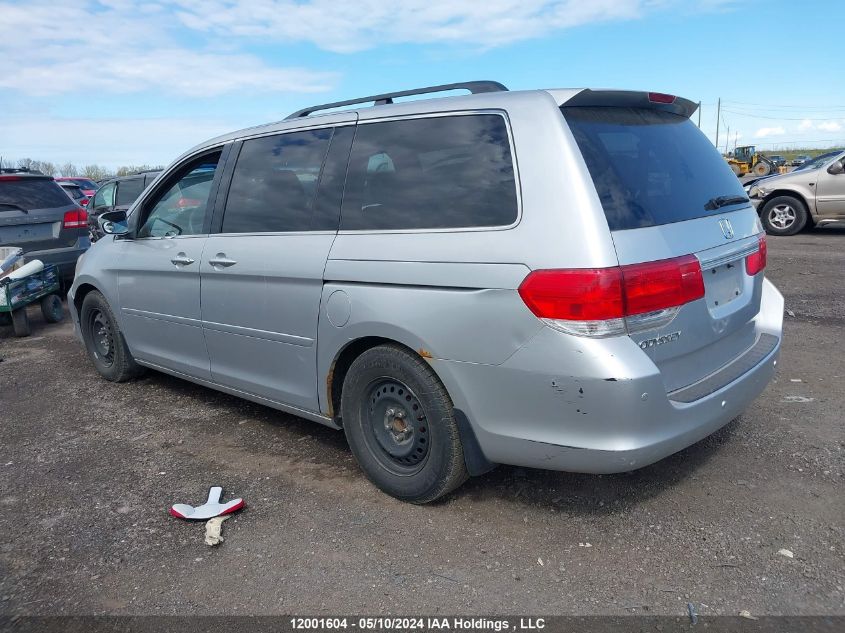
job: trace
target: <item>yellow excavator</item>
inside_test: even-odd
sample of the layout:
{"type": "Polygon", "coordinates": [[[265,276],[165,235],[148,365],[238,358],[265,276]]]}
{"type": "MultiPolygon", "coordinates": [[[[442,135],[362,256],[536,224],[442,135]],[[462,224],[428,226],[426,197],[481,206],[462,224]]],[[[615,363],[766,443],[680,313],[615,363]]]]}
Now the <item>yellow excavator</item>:
{"type": "Polygon", "coordinates": [[[764,176],[777,172],[776,166],[773,161],[756,151],[756,146],[737,146],[732,156],[726,157],[727,162],[735,174],[740,177],[752,172],[757,176],[764,176]]]}

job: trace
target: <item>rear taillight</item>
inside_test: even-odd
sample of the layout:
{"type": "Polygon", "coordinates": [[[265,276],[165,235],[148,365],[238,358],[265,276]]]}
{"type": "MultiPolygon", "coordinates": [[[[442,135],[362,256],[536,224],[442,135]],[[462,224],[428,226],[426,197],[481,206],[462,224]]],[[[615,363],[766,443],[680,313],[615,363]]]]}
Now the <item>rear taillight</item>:
{"type": "Polygon", "coordinates": [[[63,228],[67,229],[78,228],[83,228],[87,227],[87,214],[86,209],[78,208],[65,212],[63,220],[63,228]]]}
{"type": "Polygon", "coordinates": [[[595,269],[541,270],[530,273],[520,286],[519,293],[528,308],[552,327],[583,336],[608,336],[658,327],[672,320],[680,306],[704,296],[704,285],[700,265],[696,257],[691,255],[672,259],[618,267],[595,269]]]}
{"type": "Polygon", "coordinates": [[[745,262],[747,275],[753,276],[764,270],[767,263],[767,246],[765,236],[761,236],[759,239],[759,246],[757,251],[746,257],[745,262]]]}

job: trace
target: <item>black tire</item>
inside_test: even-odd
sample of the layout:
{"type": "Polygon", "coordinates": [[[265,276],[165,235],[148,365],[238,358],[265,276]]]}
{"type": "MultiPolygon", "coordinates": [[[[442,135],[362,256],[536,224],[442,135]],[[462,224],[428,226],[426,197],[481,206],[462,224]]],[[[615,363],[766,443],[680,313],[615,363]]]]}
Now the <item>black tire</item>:
{"type": "Polygon", "coordinates": [[[366,351],[353,361],[343,383],[341,407],[344,430],[354,456],[367,477],[381,490],[401,500],[419,504],[427,503],[449,493],[463,483],[468,477],[458,427],[454,418],[452,402],[445,388],[431,369],[420,357],[398,346],[384,345],[366,351]]]}
{"type": "Polygon", "coordinates": [[[80,313],[80,323],[83,339],[90,358],[99,374],[107,380],[114,382],[122,382],[132,379],[141,373],[141,369],[132,358],[113,313],[102,294],[97,291],[91,291],[85,296],[80,313]]]}
{"type": "Polygon", "coordinates": [[[64,317],[64,314],[62,302],[59,296],[54,294],[43,297],[40,302],[41,310],[44,319],[49,323],[58,323],[62,321],[64,317]]]}
{"type": "Polygon", "coordinates": [[[765,230],[769,235],[784,236],[795,235],[805,227],[808,221],[808,214],[806,206],[802,200],[792,196],[778,196],[765,203],[761,212],[761,220],[765,230]]]}
{"type": "Polygon", "coordinates": [[[26,337],[31,334],[31,330],[26,308],[25,306],[11,312],[11,317],[14,334],[17,337],[26,337]]]}
{"type": "Polygon", "coordinates": [[[753,166],[753,172],[756,176],[760,177],[768,175],[773,171],[771,166],[767,163],[762,161],[753,166]]]}

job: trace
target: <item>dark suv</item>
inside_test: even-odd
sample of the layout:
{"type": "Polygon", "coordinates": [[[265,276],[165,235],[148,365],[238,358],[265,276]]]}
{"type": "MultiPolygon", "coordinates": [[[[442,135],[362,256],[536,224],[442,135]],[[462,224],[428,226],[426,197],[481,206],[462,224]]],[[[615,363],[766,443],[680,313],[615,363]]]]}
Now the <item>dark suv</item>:
{"type": "Polygon", "coordinates": [[[57,264],[64,282],[72,282],[77,258],[90,247],[87,226],[87,212],[71,199],[52,177],[27,171],[0,169],[0,246],[15,246],[23,248],[26,260],[38,259],[47,264],[57,264]]]}
{"type": "Polygon", "coordinates": [[[88,206],[88,223],[92,239],[96,240],[102,236],[97,225],[97,217],[104,212],[116,210],[126,210],[140,195],[149,184],[160,174],[160,170],[155,170],[114,178],[103,183],[88,206]]]}

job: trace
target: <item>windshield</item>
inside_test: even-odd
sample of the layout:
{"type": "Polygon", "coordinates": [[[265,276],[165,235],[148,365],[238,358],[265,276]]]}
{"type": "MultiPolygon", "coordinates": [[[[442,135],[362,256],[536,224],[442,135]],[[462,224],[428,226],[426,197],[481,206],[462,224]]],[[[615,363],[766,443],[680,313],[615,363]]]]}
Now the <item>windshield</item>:
{"type": "Polygon", "coordinates": [[[709,140],[688,118],[655,109],[610,107],[579,107],[561,108],[585,160],[600,199],[611,230],[625,230],[683,221],[724,212],[747,202],[742,186],[725,161],[709,140]]]}
{"type": "Polygon", "coordinates": [[[794,171],[809,169],[816,169],[821,167],[842,153],[839,149],[838,151],[826,153],[804,163],[796,168],[794,171]]]}

